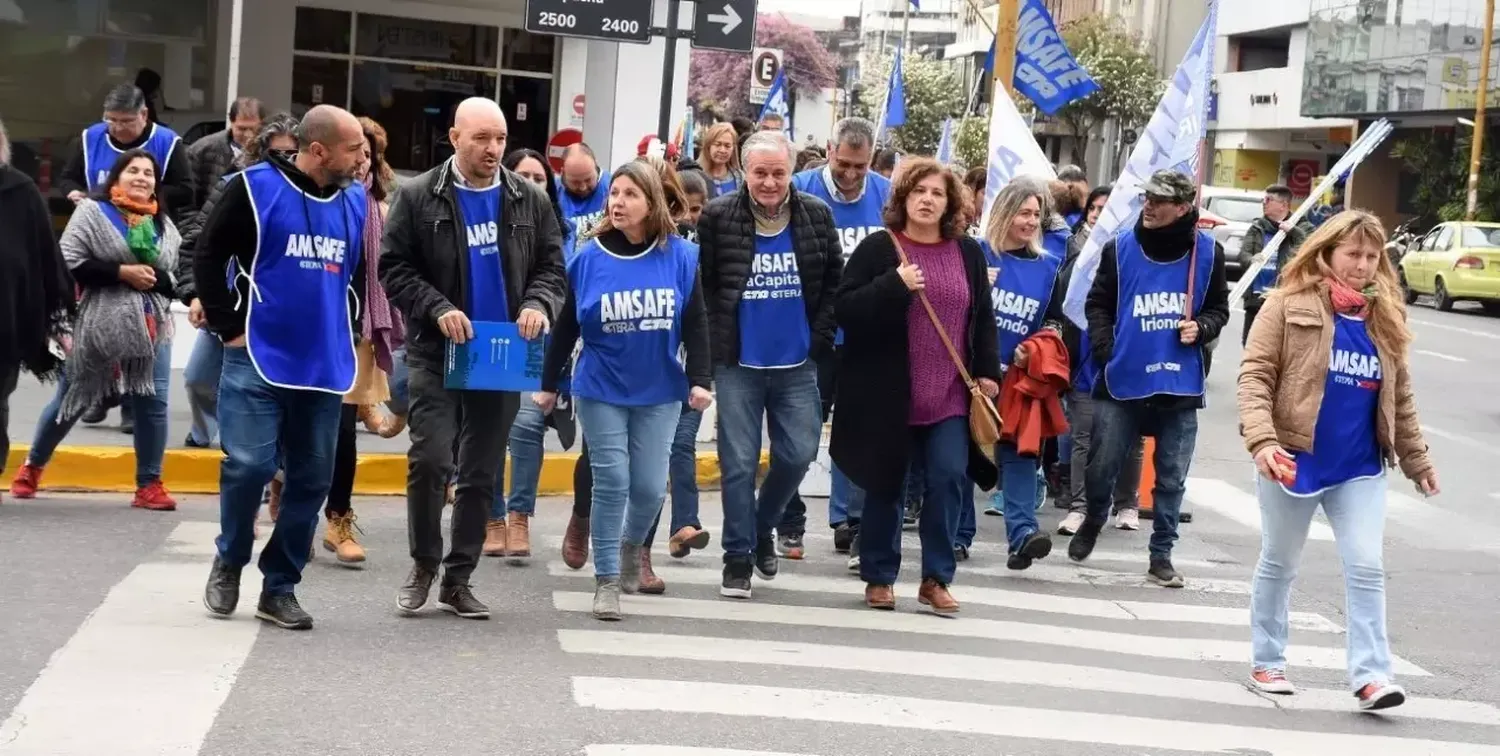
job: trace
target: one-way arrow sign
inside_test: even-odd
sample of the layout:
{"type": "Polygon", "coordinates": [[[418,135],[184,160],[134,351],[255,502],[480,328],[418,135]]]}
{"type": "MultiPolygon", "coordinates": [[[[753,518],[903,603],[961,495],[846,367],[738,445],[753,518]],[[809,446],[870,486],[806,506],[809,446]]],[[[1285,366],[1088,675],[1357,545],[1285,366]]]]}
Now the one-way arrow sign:
{"type": "Polygon", "coordinates": [[[694,36],[692,46],[696,48],[748,53],[753,49],[755,39],[757,0],[698,0],[695,4],[694,36]]]}

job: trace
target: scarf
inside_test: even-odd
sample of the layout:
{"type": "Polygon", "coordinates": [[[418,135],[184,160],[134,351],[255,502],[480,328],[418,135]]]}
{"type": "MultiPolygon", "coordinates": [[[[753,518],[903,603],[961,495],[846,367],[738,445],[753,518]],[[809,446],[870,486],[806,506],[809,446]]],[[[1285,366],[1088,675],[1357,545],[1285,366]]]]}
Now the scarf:
{"type": "Polygon", "coordinates": [[[367,217],[363,232],[363,241],[365,272],[364,290],[365,316],[361,321],[361,337],[374,345],[376,365],[388,374],[393,372],[393,354],[404,342],[404,325],[394,312],[379,279],[379,262],[381,243],[385,222],[380,201],[367,191],[367,217]]]}
{"type": "Polygon", "coordinates": [[[1358,317],[1365,313],[1374,297],[1376,289],[1373,285],[1368,286],[1362,291],[1354,289],[1337,277],[1331,275],[1324,277],[1328,285],[1331,303],[1335,312],[1344,315],[1358,317]]]}
{"type": "MultiPolygon", "coordinates": [[[[790,206],[791,188],[774,213],[767,211],[756,202],[753,197],[747,197],[755,220],[758,234],[768,236],[773,236],[781,233],[789,225],[791,213],[790,206]]],[[[749,194],[748,186],[744,191],[749,194]]]]}
{"type": "Polygon", "coordinates": [[[126,245],[139,263],[154,266],[160,254],[154,219],[159,210],[159,205],[154,198],[145,202],[138,202],[128,197],[123,187],[117,184],[110,189],[110,201],[125,219],[127,226],[126,245]]]}
{"type": "MultiPolygon", "coordinates": [[[[169,296],[155,291],[141,292],[122,282],[113,285],[83,288],[72,343],[64,368],[67,385],[59,413],[63,420],[75,419],[90,407],[118,394],[154,396],[154,364],[158,348],[170,341],[174,329],[169,296]]],[[[89,260],[125,265],[140,264],[137,248],[132,248],[98,203],[85,200],[75,210],[59,242],[65,262],[70,270],[89,260]]],[[[160,279],[176,268],[181,238],[175,227],[167,220],[159,241],[152,244],[156,251],[154,267],[160,279]]]]}

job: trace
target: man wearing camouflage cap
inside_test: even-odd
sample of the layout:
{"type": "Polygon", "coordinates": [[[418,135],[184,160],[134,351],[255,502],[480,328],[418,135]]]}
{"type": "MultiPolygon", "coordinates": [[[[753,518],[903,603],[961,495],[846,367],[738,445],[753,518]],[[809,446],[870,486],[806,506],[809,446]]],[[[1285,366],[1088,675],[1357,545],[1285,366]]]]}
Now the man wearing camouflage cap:
{"type": "Polygon", "coordinates": [[[1069,546],[1069,557],[1078,562],[1088,558],[1108,517],[1114,484],[1140,435],[1155,436],[1154,530],[1150,542],[1150,577],[1164,587],[1182,587],[1185,581],[1170,562],[1187,475],[1196,440],[1198,411],[1203,408],[1206,369],[1204,346],[1215,339],[1230,317],[1223,249],[1207,234],[1198,230],[1194,182],[1182,172],[1164,170],[1155,172],[1142,187],[1146,199],[1136,224],[1105,244],[1085,309],[1093,363],[1103,366],[1094,388],[1095,410],[1085,486],[1088,514],[1069,546]]]}

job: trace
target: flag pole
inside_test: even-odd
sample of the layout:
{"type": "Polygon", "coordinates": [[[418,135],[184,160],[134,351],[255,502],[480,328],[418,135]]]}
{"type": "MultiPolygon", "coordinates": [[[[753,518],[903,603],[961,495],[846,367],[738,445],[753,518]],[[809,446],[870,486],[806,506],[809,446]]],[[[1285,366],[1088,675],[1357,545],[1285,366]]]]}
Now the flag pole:
{"type": "MultiPolygon", "coordinates": [[[[1477,207],[1479,173],[1481,165],[1487,94],[1494,28],[1495,0],[1487,0],[1485,14],[1485,33],[1483,37],[1475,113],[1473,120],[1470,161],[1467,190],[1466,220],[1472,222],[1475,218],[1477,207]]],[[[1348,204],[1346,184],[1346,208],[1348,204]]]]}
{"type": "Polygon", "coordinates": [[[910,23],[912,10],[909,0],[903,7],[902,48],[905,54],[910,54],[910,23]]]}
{"type": "Polygon", "coordinates": [[[997,23],[995,27],[995,62],[992,73],[995,82],[1003,86],[1007,95],[1014,97],[1014,72],[1019,24],[1020,0],[999,0],[997,23]]]}

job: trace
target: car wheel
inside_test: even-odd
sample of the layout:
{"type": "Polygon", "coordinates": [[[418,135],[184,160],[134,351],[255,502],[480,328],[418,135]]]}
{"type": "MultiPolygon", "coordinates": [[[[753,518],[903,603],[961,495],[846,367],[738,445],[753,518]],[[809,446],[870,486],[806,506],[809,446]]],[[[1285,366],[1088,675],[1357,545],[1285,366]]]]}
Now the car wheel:
{"type": "Polygon", "coordinates": [[[1445,312],[1452,311],[1455,301],[1450,295],[1442,279],[1438,278],[1435,283],[1434,299],[1434,303],[1437,310],[1445,312]]]}
{"type": "Polygon", "coordinates": [[[1414,304],[1418,297],[1417,293],[1409,286],[1407,279],[1403,271],[1398,270],[1399,285],[1403,293],[1404,302],[1408,305],[1414,304]]]}
{"type": "Polygon", "coordinates": [[[1493,315],[1500,315],[1500,300],[1489,300],[1481,302],[1481,305],[1485,313],[1493,315]]]}

